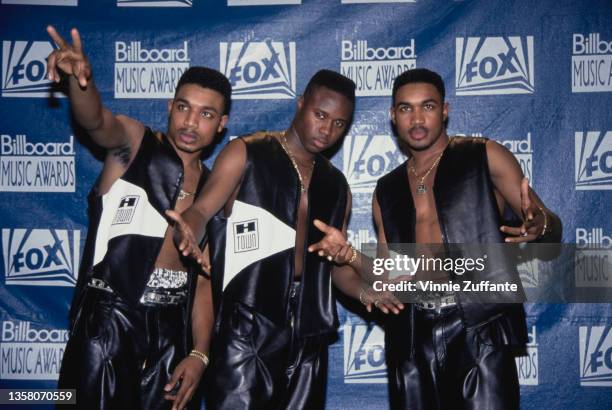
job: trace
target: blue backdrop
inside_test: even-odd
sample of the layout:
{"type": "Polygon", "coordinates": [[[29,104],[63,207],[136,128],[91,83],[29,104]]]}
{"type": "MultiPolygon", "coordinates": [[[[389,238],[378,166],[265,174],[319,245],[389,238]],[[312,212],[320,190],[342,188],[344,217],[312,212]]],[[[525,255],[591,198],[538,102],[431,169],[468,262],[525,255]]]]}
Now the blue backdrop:
{"type": "MultiPolygon", "coordinates": [[[[407,68],[427,67],[439,72],[445,80],[450,108],[449,135],[490,136],[513,151],[538,194],[564,221],[564,242],[612,248],[612,223],[610,219],[612,192],[612,5],[609,0],[471,1],[421,0],[0,0],[0,40],[2,44],[2,85],[0,101],[0,184],[2,263],[0,290],[0,388],[54,388],[67,335],[67,311],[76,278],[87,225],[86,196],[101,168],[101,154],[72,120],[67,99],[45,79],[45,58],[54,46],[44,30],[51,23],[65,36],[73,26],[79,27],[104,103],[114,112],[127,114],[159,130],[166,130],[166,103],[180,74],[189,66],[206,65],[223,71],[233,83],[234,99],[228,131],[207,162],[210,167],[218,150],[232,137],[262,129],[280,130],[287,127],[307,80],[321,67],[340,71],[357,82],[358,94],[354,123],[332,160],[350,182],[354,200],[349,234],[353,244],[376,241],[369,210],[375,181],[403,161],[391,132],[388,112],[392,79],[407,68]]],[[[537,305],[526,305],[530,335],[528,354],[517,359],[524,409],[609,408],[612,402],[612,308],[607,304],[537,305]]],[[[327,409],[387,409],[387,397],[382,330],[341,306],[338,340],[331,347],[327,409]]],[[[573,275],[582,287],[612,287],[612,272],[602,272],[595,265],[559,275],[573,275]]]]}

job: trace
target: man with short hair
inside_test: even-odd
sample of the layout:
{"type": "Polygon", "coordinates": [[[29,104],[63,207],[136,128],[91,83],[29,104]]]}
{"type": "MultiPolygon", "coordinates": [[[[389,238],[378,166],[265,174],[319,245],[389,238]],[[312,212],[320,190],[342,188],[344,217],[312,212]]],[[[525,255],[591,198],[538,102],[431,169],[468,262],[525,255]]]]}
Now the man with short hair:
{"type": "MultiPolygon", "coordinates": [[[[373,214],[378,233],[378,244],[434,244],[429,248],[455,247],[459,244],[492,244],[534,241],[555,242],[560,240],[561,224],[557,216],[546,208],[529,186],[516,159],[505,147],[485,138],[450,138],[445,131],[449,108],[445,100],[444,82],[439,75],[427,69],[412,69],[398,76],[394,82],[391,118],[401,143],[408,149],[409,159],[379,180],[373,198],[373,214]],[[523,220],[519,227],[503,225],[502,217],[506,204],[523,220]]],[[[483,303],[461,294],[443,293],[403,306],[386,293],[373,292],[370,288],[360,299],[365,302],[372,302],[384,312],[394,311],[386,320],[386,358],[388,367],[390,402],[392,409],[519,409],[519,386],[512,348],[525,346],[527,339],[524,309],[521,303],[483,303]]],[[[340,233],[323,226],[327,235],[310,250],[327,254],[346,253],[347,244],[340,233]]],[[[363,256],[347,262],[363,275],[371,274],[371,261],[363,256]]],[[[489,258],[488,264],[514,269],[501,258],[489,258]]],[[[503,269],[489,269],[485,274],[512,276],[503,269]]]]}
{"type": "Polygon", "coordinates": [[[184,72],[177,85],[174,98],[168,102],[168,134],[155,133],[138,121],[122,115],[115,115],[103,106],[93,80],[91,67],[83,52],[78,30],[72,29],[72,46],[60,37],[52,26],[46,29],[59,48],[48,57],[48,73],[51,80],[60,81],[60,71],[68,76],[70,102],[75,119],[89,134],[94,142],[107,151],[103,168],[90,197],[90,226],[82,265],[71,309],[71,333],[63,358],[59,381],[59,388],[76,389],[77,407],[84,409],[183,409],[196,390],[208,361],[209,335],[213,320],[210,280],[201,274],[200,266],[193,266],[180,256],[172,240],[172,231],[164,214],[168,208],[180,212],[186,209],[198,195],[208,172],[201,162],[202,150],[211,144],[228,120],[231,86],[222,74],[209,68],[193,67],[184,72]]]}
{"type": "Polygon", "coordinates": [[[209,223],[212,270],[212,282],[217,316],[206,385],[206,409],[324,409],[325,400],[328,347],[330,336],[337,328],[338,322],[330,278],[339,289],[353,297],[358,297],[362,281],[353,271],[334,266],[331,259],[306,252],[307,245],[319,240],[322,235],[312,224],[316,218],[345,233],[351,205],[351,196],[345,177],[321,153],[336,144],[347,131],[352,118],[355,98],[355,83],[334,71],[322,70],[313,76],[297,103],[297,110],[289,129],[279,132],[260,132],[239,138],[229,143],[219,155],[201,196],[181,217],[178,213],[169,213],[177,222],[177,241],[184,254],[200,259],[200,253],[196,245],[204,234],[204,226],[223,207],[223,212],[209,223]]]}

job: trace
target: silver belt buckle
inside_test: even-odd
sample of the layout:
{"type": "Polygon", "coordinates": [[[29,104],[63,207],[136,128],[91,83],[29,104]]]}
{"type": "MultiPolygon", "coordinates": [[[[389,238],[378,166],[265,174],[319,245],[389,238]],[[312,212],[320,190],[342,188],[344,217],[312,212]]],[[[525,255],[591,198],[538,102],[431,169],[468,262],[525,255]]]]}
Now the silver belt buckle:
{"type": "Polygon", "coordinates": [[[113,289],[104,281],[100,279],[94,278],[93,277],[89,279],[88,283],[88,287],[89,287],[101,290],[110,293],[114,293],[113,289]]]}
{"type": "Polygon", "coordinates": [[[434,300],[428,301],[417,302],[417,306],[423,309],[432,310],[436,310],[439,314],[442,308],[456,305],[456,301],[454,295],[442,297],[434,300]]]}
{"type": "Polygon", "coordinates": [[[186,300],[186,295],[182,294],[166,294],[148,290],[145,291],[140,299],[140,303],[147,305],[165,306],[166,305],[178,305],[182,303],[186,300]]]}

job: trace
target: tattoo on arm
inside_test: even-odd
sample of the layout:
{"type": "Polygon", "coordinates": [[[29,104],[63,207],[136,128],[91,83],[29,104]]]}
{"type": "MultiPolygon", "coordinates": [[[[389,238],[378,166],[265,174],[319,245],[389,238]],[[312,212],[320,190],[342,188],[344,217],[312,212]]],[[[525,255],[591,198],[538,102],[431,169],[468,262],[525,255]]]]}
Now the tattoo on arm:
{"type": "Polygon", "coordinates": [[[131,149],[130,145],[125,145],[113,151],[113,156],[115,156],[122,165],[126,166],[129,162],[130,161],[131,149]]]}

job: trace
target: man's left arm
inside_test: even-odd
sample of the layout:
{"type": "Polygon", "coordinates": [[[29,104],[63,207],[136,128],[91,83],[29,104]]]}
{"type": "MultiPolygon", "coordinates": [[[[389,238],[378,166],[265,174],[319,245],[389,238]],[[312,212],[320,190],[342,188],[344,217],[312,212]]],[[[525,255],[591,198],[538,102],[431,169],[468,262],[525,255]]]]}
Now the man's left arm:
{"type": "MultiPolygon", "coordinates": [[[[190,354],[181,361],[175,369],[170,380],[164,388],[167,393],[165,399],[174,401],[172,410],[185,408],[197,389],[203,374],[208,364],[208,359],[210,343],[214,321],[211,284],[210,277],[197,274],[196,288],[191,316],[193,344],[193,351],[204,353],[206,359],[197,353],[190,354]],[[181,385],[175,395],[170,392],[179,380],[181,385]]],[[[208,266],[208,246],[203,253],[208,266]]]]}
{"type": "Polygon", "coordinates": [[[508,235],[505,241],[513,243],[534,241],[555,243],[561,240],[562,227],[561,222],[557,215],[547,208],[535,192],[530,188],[528,179],[524,176],[520,166],[512,153],[503,146],[494,141],[487,141],[486,146],[489,170],[493,184],[497,190],[518,216],[522,217],[522,223],[519,227],[501,226],[501,231],[508,235]]]}
{"type": "Polygon", "coordinates": [[[372,309],[374,303],[382,312],[387,313],[391,312],[398,314],[404,306],[389,292],[382,293],[377,297],[373,297],[370,286],[364,282],[360,275],[351,267],[349,261],[356,258],[352,258],[354,251],[350,243],[345,240],[352,201],[352,196],[349,189],[347,196],[347,205],[343,224],[341,232],[324,224],[320,223],[316,226],[326,234],[326,238],[341,235],[343,236],[336,241],[329,240],[329,242],[340,242],[344,241],[344,245],[335,255],[333,259],[336,263],[332,271],[332,280],[335,286],[341,291],[348,296],[358,300],[364,305],[369,313],[372,309]]]}

